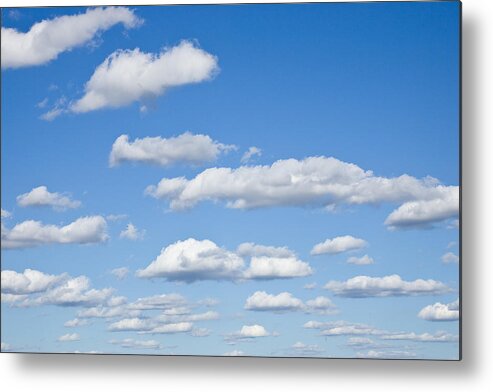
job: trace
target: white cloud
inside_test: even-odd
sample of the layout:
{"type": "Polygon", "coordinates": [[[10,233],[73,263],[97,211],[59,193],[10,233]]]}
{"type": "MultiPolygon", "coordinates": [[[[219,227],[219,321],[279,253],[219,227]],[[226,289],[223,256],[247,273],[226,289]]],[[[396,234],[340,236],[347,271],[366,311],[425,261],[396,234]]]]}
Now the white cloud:
{"type": "Polygon", "coordinates": [[[128,349],[154,349],[154,350],[162,348],[160,342],[153,340],[137,340],[130,338],[120,340],[110,340],[109,343],[112,344],[117,345],[123,348],[128,349]]]}
{"type": "Polygon", "coordinates": [[[73,222],[65,226],[45,225],[39,221],[29,220],[16,225],[11,230],[2,225],[1,240],[1,245],[3,249],[23,248],[32,247],[47,244],[72,244],[76,243],[80,244],[97,243],[105,242],[109,238],[106,231],[107,225],[105,219],[101,216],[89,216],[80,218],[73,222]]]}
{"type": "Polygon", "coordinates": [[[416,357],[416,353],[408,351],[390,350],[369,350],[367,353],[359,352],[355,355],[359,358],[374,359],[412,359],[416,357]]]}
{"type": "MultiPolygon", "coordinates": [[[[322,329],[321,335],[326,336],[336,336],[359,335],[379,335],[385,332],[376,328],[364,324],[354,323],[350,323],[343,321],[337,321],[335,322],[322,323],[321,325],[315,325],[311,328],[322,329]]],[[[308,323],[305,324],[305,328],[309,328],[308,323]]]]}
{"type": "Polygon", "coordinates": [[[57,339],[60,342],[66,342],[79,341],[80,339],[80,335],[77,333],[74,333],[70,334],[65,334],[61,336],[57,339]]]}
{"type": "Polygon", "coordinates": [[[385,224],[394,229],[399,228],[420,227],[426,227],[438,221],[442,221],[458,215],[459,201],[459,187],[449,187],[442,189],[442,193],[438,198],[427,200],[410,201],[405,203],[391,213],[386,220],[385,224]]]}
{"type": "Polygon", "coordinates": [[[277,295],[269,294],[264,291],[257,291],[247,298],[244,308],[248,310],[259,311],[269,311],[281,313],[281,312],[292,311],[317,312],[323,314],[331,314],[337,311],[337,308],[329,298],[321,296],[314,299],[309,300],[305,303],[288,292],[283,292],[277,295]]]}
{"type": "Polygon", "coordinates": [[[251,259],[249,268],[245,271],[244,276],[247,279],[266,279],[285,278],[304,277],[312,274],[313,272],[308,263],[298,260],[296,257],[282,258],[264,256],[260,257],[252,257],[251,259]]]}
{"type": "Polygon", "coordinates": [[[176,323],[173,323],[155,326],[155,327],[145,333],[156,334],[166,334],[181,333],[188,332],[192,331],[193,325],[193,323],[189,322],[180,322],[176,323]]]}
{"type": "Polygon", "coordinates": [[[162,179],[157,186],[147,187],[147,193],[156,198],[169,200],[172,210],[181,210],[190,208],[202,201],[224,201],[228,208],[245,209],[275,206],[309,206],[322,207],[342,205],[378,204],[383,203],[432,202],[410,208],[413,212],[413,218],[406,216],[400,211],[389,217],[387,224],[394,228],[414,225],[418,227],[454,217],[458,214],[458,203],[454,202],[459,187],[441,185],[436,179],[429,177],[420,179],[407,175],[391,178],[373,176],[373,172],[364,170],[356,165],[344,162],[332,157],[309,157],[302,160],[290,159],[276,161],[270,166],[242,166],[236,169],[223,167],[206,169],[190,180],[183,177],[162,179]],[[430,205],[440,204],[440,200],[448,208],[440,208],[440,213],[427,212],[430,205]]]}
{"type": "Polygon", "coordinates": [[[108,214],[110,215],[106,215],[106,217],[105,217],[107,221],[114,222],[124,220],[128,217],[126,214],[108,214]]]}
{"type": "Polygon", "coordinates": [[[81,206],[81,202],[76,200],[72,200],[68,197],[56,192],[49,192],[46,186],[40,186],[32,189],[30,192],[17,196],[17,203],[20,207],[39,206],[47,206],[51,207],[56,211],[64,211],[67,209],[73,209],[81,206]]]}
{"type": "Polygon", "coordinates": [[[446,264],[453,263],[459,263],[459,256],[451,252],[448,252],[441,257],[442,262],[446,264]]]}
{"type": "Polygon", "coordinates": [[[26,269],[21,273],[9,270],[3,270],[1,273],[1,291],[6,294],[23,295],[43,292],[54,286],[66,278],[66,275],[53,275],[45,274],[39,271],[30,269],[26,269]]]}
{"type": "Polygon", "coordinates": [[[4,352],[10,351],[14,349],[13,348],[12,345],[9,344],[5,342],[1,342],[1,351],[4,352]]]}
{"type": "Polygon", "coordinates": [[[347,263],[352,264],[361,265],[365,265],[374,264],[374,259],[366,254],[364,256],[360,257],[350,257],[347,259],[347,263]]]}
{"type": "Polygon", "coordinates": [[[129,271],[130,270],[126,267],[119,267],[121,268],[116,268],[111,271],[111,274],[117,278],[119,280],[123,280],[128,275],[129,271]]]}
{"type": "Polygon", "coordinates": [[[455,302],[447,304],[443,304],[439,302],[432,305],[429,305],[420,310],[417,317],[430,321],[454,321],[459,319],[459,301],[458,298],[455,302]]]}
{"type": "Polygon", "coordinates": [[[145,269],[137,271],[137,277],[150,278],[161,277],[171,280],[190,282],[198,280],[214,280],[277,279],[301,277],[309,275],[313,272],[309,264],[299,260],[293,252],[285,247],[275,247],[245,243],[241,244],[235,253],[220,247],[210,240],[196,240],[191,238],[184,241],[179,241],[162,249],[160,255],[145,269]],[[249,267],[245,269],[244,257],[251,256],[249,267]]]}
{"type": "Polygon", "coordinates": [[[109,288],[98,290],[91,288],[89,279],[84,275],[73,278],[67,274],[55,275],[51,275],[45,274],[39,271],[26,269],[23,273],[19,273],[7,270],[2,271],[2,301],[12,303],[19,307],[27,307],[45,305],[72,306],[80,306],[89,307],[107,303],[110,300],[113,290],[109,288]]]}
{"type": "Polygon", "coordinates": [[[305,284],[303,287],[304,289],[311,290],[315,289],[317,287],[317,283],[313,282],[314,283],[305,284]]]}
{"type": "Polygon", "coordinates": [[[28,32],[24,33],[12,28],[1,28],[1,68],[14,68],[41,65],[57,58],[60,53],[88,43],[100,33],[121,22],[127,28],[132,28],[142,23],[129,8],[121,7],[107,7],[103,8],[88,9],[84,14],[57,17],[50,20],[44,20],[33,25],[28,32]]]}
{"type": "Polygon", "coordinates": [[[215,161],[221,153],[235,149],[234,145],[226,145],[213,140],[207,135],[186,132],[178,136],[169,138],[155,137],[146,137],[141,139],[137,138],[133,142],[129,142],[129,135],[122,135],[117,138],[113,144],[109,160],[111,168],[121,163],[129,161],[154,164],[164,166],[168,166],[181,163],[186,164],[200,164],[215,161]]]}
{"type": "Polygon", "coordinates": [[[153,329],[153,324],[147,319],[142,319],[137,317],[135,318],[126,318],[112,323],[108,326],[108,330],[112,332],[131,331],[145,331],[153,329]]]}
{"type": "Polygon", "coordinates": [[[149,266],[142,270],[137,271],[137,276],[145,278],[164,277],[169,280],[177,280],[191,282],[198,280],[211,279],[217,280],[226,279],[235,279],[240,277],[244,262],[240,257],[233,253],[217,246],[214,242],[207,240],[199,241],[192,238],[183,241],[179,241],[163,249],[160,254],[149,266]]]}
{"type": "Polygon", "coordinates": [[[163,94],[170,88],[186,84],[197,83],[211,79],[218,71],[217,58],[195,46],[192,42],[182,41],[179,45],[164,50],[158,54],[142,52],[139,48],[132,50],[119,50],[111,54],[96,69],[90,79],[86,84],[84,96],[70,105],[67,110],[76,113],[83,113],[108,107],[115,108],[129,105],[133,102],[152,99],[163,94]]]}
{"type": "Polygon", "coordinates": [[[414,281],[405,281],[397,274],[381,277],[357,276],[345,281],[330,281],[323,287],[333,292],[336,296],[353,298],[368,297],[408,296],[423,295],[435,295],[447,293],[452,290],[441,282],[429,279],[429,280],[418,279],[414,281]]]}
{"type": "Polygon", "coordinates": [[[70,320],[64,323],[64,327],[71,328],[75,327],[84,326],[88,324],[88,322],[86,319],[82,319],[77,318],[70,320]]]}
{"type": "Polygon", "coordinates": [[[262,152],[263,151],[259,148],[254,146],[251,146],[243,155],[241,159],[241,163],[246,163],[250,161],[252,157],[257,156],[261,156],[262,152]]]}
{"type": "Polygon", "coordinates": [[[225,336],[226,341],[234,344],[235,342],[244,340],[249,341],[258,338],[267,337],[273,335],[265,329],[262,325],[255,324],[253,325],[244,325],[240,330],[225,336]]]}
{"type": "Polygon", "coordinates": [[[338,312],[337,308],[335,304],[328,298],[323,296],[319,296],[314,299],[306,301],[306,311],[311,312],[317,312],[323,314],[333,314],[338,312]]]}
{"type": "Polygon", "coordinates": [[[419,342],[434,342],[443,343],[454,342],[458,341],[458,336],[442,331],[440,331],[433,334],[427,333],[417,334],[413,332],[409,333],[394,333],[386,335],[382,335],[380,338],[384,340],[405,340],[419,342]]]}
{"type": "Polygon", "coordinates": [[[164,294],[147,297],[139,298],[134,302],[128,305],[130,309],[141,310],[166,310],[173,309],[177,307],[182,307],[187,304],[186,300],[182,295],[174,293],[169,294],[164,294]]]}
{"type": "Polygon", "coordinates": [[[131,223],[128,223],[126,227],[120,234],[120,238],[127,239],[134,241],[139,240],[144,238],[145,234],[145,230],[141,230],[137,229],[137,227],[131,223]]]}
{"type": "Polygon", "coordinates": [[[292,293],[285,292],[275,295],[268,294],[264,291],[257,291],[246,300],[245,309],[259,311],[269,311],[280,312],[298,310],[304,309],[304,304],[300,299],[293,297],[292,293]]]}
{"type": "Polygon", "coordinates": [[[339,236],[332,239],[328,239],[321,243],[316,244],[311,251],[311,255],[336,254],[353,250],[360,249],[367,246],[367,242],[365,240],[348,235],[343,236],[339,236]]]}
{"type": "Polygon", "coordinates": [[[4,218],[10,218],[12,215],[9,211],[5,210],[2,207],[1,212],[1,216],[2,220],[4,218]]]}

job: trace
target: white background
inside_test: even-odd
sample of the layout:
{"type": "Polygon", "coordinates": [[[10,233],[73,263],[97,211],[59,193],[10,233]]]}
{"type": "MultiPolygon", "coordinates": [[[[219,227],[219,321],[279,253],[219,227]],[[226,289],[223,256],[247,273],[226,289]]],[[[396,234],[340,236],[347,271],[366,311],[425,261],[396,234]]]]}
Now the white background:
{"type": "MultiPolygon", "coordinates": [[[[0,384],[3,390],[96,391],[105,390],[132,391],[166,390],[176,391],[212,390],[216,391],[245,390],[299,391],[344,389],[344,391],[465,391],[487,391],[493,388],[492,338],[493,334],[493,260],[491,256],[492,240],[491,223],[493,219],[493,189],[491,181],[493,177],[493,0],[463,0],[463,221],[463,362],[455,362],[283,359],[153,357],[66,355],[38,355],[0,354],[0,384]]],[[[90,1],[85,0],[46,1],[0,0],[0,6],[40,5],[131,4],[173,3],[173,1],[146,0],[90,1]]],[[[176,0],[175,3],[203,3],[207,0],[176,0]]],[[[218,3],[227,1],[210,0],[218,3]]]]}

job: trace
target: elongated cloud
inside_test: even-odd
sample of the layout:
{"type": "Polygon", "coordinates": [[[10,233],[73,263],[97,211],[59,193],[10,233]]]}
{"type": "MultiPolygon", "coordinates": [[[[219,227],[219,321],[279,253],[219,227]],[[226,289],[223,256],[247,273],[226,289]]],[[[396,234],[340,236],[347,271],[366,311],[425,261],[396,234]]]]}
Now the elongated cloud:
{"type": "Polygon", "coordinates": [[[107,7],[102,8],[89,9],[83,14],[63,16],[48,20],[44,20],[33,25],[28,32],[21,32],[12,28],[1,28],[1,68],[16,68],[41,65],[55,59],[63,52],[88,43],[100,33],[121,22],[127,28],[134,28],[142,22],[130,9],[123,7],[107,7]]]}
{"type": "Polygon", "coordinates": [[[325,288],[333,292],[336,296],[353,298],[372,297],[408,296],[425,295],[436,295],[448,293],[452,290],[443,283],[439,281],[429,279],[429,280],[418,279],[414,281],[405,281],[398,275],[391,275],[382,277],[357,276],[345,281],[331,281],[326,284],[325,288]]]}
{"type": "Polygon", "coordinates": [[[66,342],[79,341],[80,339],[80,335],[77,333],[73,333],[71,334],[67,334],[60,336],[57,340],[60,342],[66,342]]]}
{"type": "Polygon", "coordinates": [[[436,179],[429,177],[419,179],[405,174],[394,178],[377,177],[370,171],[366,171],[356,165],[344,162],[332,157],[309,157],[302,160],[290,159],[276,161],[270,166],[241,166],[236,169],[223,167],[206,169],[190,180],[183,177],[171,178],[164,178],[156,185],[147,186],[146,192],[152,197],[169,200],[172,210],[181,210],[194,207],[198,203],[204,201],[225,202],[228,208],[247,209],[276,206],[321,207],[348,205],[441,201],[451,208],[444,209],[439,214],[428,208],[419,208],[412,220],[397,210],[385,223],[391,228],[422,227],[458,216],[458,187],[441,185],[436,179]],[[403,223],[407,218],[408,224],[403,223]]]}
{"type": "Polygon", "coordinates": [[[106,231],[107,225],[105,219],[101,216],[90,216],[80,218],[69,224],[64,226],[46,225],[38,221],[29,220],[15,225],[11,230],[2,225],[1,240],[1,245],[3,249],[25,248],[49,244],[78,244],[99,243],[104,242],[109,238],[106,231]]]}
{"type": "Polygon", "coordinates": [[[380,338],[384,340],[404,340],[418,342],[432,342],[443,343],[454,342],[458,341],[458,336],[444,331],[440,331],[433,334],[429,333],[425,333],[419,334],[413,332],[411,333],[395,333],[386,335],[382,335],[380,338]]]}
{"type": "Polygon", "coordinates": [[[321,243],[315,245],[310,253],[313,255],[330,254],[336,254],[344,252],[353,250],[360,249],[367,246],[367,242],[365,240],[348,235],[337,237],[332,239],[328,239],[321,243]]]}
{"type": "Polygon", "coordinates": [[[90,281],[87,277],[82,275],[74,278],[67,274],[53,275],[46,274],[35,270],[27,269],[22,272],[3,270],[1,274],[2,276],[1,289],[3,302],[10,303],[18,307],[28,307],[46,305],[54,305],[66,307],[73,306],[91,307],[104,304],[109,305],[111,301],[113,290],[109,288],[105,288],[100,290],[91,288],[90,281]]]}
{"type": "Polygon", "coordinates": [[[422,200],[406,202],[390,214],[384,223],[394,229],[399,228],[426,227],[435,222],[445,220],[457,216],[459,203],[459,187],[450,187],[438,198],[427,200],[422,200]]]}
{"type": "Polygon", "coordinates": [[[439,302],[425,307],[418,313],[418,317],[430,321],[455,321],[459,319],[459,302],[458,298],[455,302],[447,304],[443,304],[439,302]]]}
{"type": "Polygon", "coordinates": [[[49,192],[46,186],[40,186],[32,189],[30,192],[17,196],[17,203],[20,207],[41,206],[48,206],[57,211],[63,211],[67,209],[72,209],[80,207],[81,202],[76,200],[72,200],[68,197],[56,192],[49,192]]]}
{"type": "Polygon", "coordinates": [[[292,251],[284,247],[273,247],[248,243],[241,244],[236,253],[220,247],[210,240],[198,240],[191,238],[184,241],[179,241],[162,249],[160,255],[144,269],[137,271],[136,276],[144,278],[152,278],[161,277],[173,281],[183,281],[189,283],[198,280],[245,280],[249,279],[260,280],[293,278],[306,276],[313,273],[309,264],[299,260],[292,251]],[[243,258],[251,255],[249,267],[245,269],[245,262],[243,258]]]}
{"type": "Polygon", "coordinates": [[[117,138],[113,144],[109,160],[111,168],[123,162],[138,162],[166,166],[182,163],[187,164],[201,164],[214,161],[218,158],[219,154],[235,148],[233,145],[226,145],[213,140],[207,135],[186,132],[178,136],[169,138],[155,137],[147,137],[130,142],[128,135],[122,135],[117,138]]]}
{"type": "Polygon", "coordinates": [[[102,64],[98,66],[85,86],[85,92],[82,98],[72,103],[67,109],[74,113],[83,113],[105,108],[116,108],[126,106],[134,102],[155,98],[165,93],[168,89],[182,85],[202,82],[211,79],[218,71],[217,58],[187,41],[182,41],[179,45],[166,49],[159,53],[144,53],[140,49],[116,51],[106,58],[102,64]]]}
{"type": "Polygon", "coordinates": [[[268,311],[278,313],[282,313],[292,311],[317,312],[323,314],[332,314],[336,312],[337,308],[329,298],[320,296],[314,299],[309,300],[305,303],[288,292],[283,292],[277,295],[269,294],[264,291],[258,291],[247,298],[244,308],[248,310],[257,311],[268,311]]]}

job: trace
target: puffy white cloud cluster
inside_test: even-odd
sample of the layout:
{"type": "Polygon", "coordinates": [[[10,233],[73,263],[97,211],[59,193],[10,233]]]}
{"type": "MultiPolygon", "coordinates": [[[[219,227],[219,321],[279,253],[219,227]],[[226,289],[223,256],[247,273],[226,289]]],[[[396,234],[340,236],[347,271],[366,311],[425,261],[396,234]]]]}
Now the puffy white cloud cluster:
{"type": "Polygon", "coordinates": [[[310,253],[313,255],[332,254],[336,254],[349,251],[363,248],[367,246],[367,242],[365,240],[348,235],[345,235],[326,240],[323,242],[316,244],[312,249],[310,253]]]}
{"type": "Polygon", "coordinates": [[[234,145],[226,145],[213,140],[210,136],[201,134],[193,134],[188,131],[178,136],[167,138],[159,137],[150,137],[138,138],[133,141],[129,141],[128,135],[122,135],[117,138],[113,144],[110,154],[109,162],[112,167],[124,162],[137,162],[146,163],[164,166],[169,166],[177,164],[200,164],[215,161],[221,153],[227,152],[236,148],[234,145]]]}
{"type": "Polygon", "coordinates": [[[194,178],[188,179],[183,177],[162,179],[158,184],[147,187],[147,193],[157,198],[169,200],[171,209],[178,210],[190,208],[202,201],[225,201],[227,208],[247,209],[274,206],[309,206],[324,207],[328,206],[391,203],[404,203],[388,217],[386,224],[391,228],[422,227],[457,216],[459,207],[458,198],[459,190],[458,186],[444,186],[435,179],[430,177],[420,179],[407,175],[391,178],[375,176],[372,171],[366,171],[354,164],[341,161],[334,157],[309,157],[302,160],[290,159],[276,161],[270,166],[241,166],[235,169],[223,167],[206,169],[194,178]]]}
{"type": "Polygon", "coordinates": [[[427,280],[419,279],[412,281],[405,281],[397,274],[381,277],[357,276],[344,281],[330,281],[323,287],[333,292],[336,296],[353,298],[370,297],[408,296],[425,295],[436,295],[448,293],[452,290],[442,282],[430,279],[427,280]]]}
{"type": "Polygon", "coordinates": [[[244,308],[248,310],[257,311],[268,311],[280,313],[290,311],[316,312],[323,314],[333,314],[337,312],[337,308],[333,302],[329,298],[321,296],[307,301],[305,303],[288,292],[283,292],[277,295],[269,294],[264,291],[257,291],[247,298],[244,308]]]}
{"type": "Polygon", "coordinates": [[[38,221],[30,220],[22,222],[9,229],[2,224],[1,229],[1,245],[3,249],[25,248],[38,246],[48,244],[84,244],[105,242],[109,237],[107,233],[107,224],[105,219],[101,216],[89,216],[82,217],[69,224],[64,226],[50,225],[46,225],[38,221]]]}
{"type": "Polygon", "coordinates": [[[105,108],[116,108],[129,105],[133,102],[142,101],[153,99],[164,94],[168,89],[182,85],[202,82],[211,79],[219,70],[217,58],[196,46],[192,42],[183,41],[176,46],[165,49],[159,53],[145,53],[138,48],[131,50],[118,50],[110,55],[98,66],[89,80],[85,85],[85,93],[80,99],[70,104],[67,110],[74,113],[83,113],[105,108]]]}
{"type": "Polygon", "coordinates": [[[1,68],[16,68],[41,65],[55,59],[63,52],[88,43],[100,33],[121,22],[127,28],[134,28],[143,22],[130,9],[123,7],[90,8],[83,14],[63,16],[48,20],[44,20],[33,25],[28,32],[21,32],[15,29],[2,27],[1,32],[1,68]]]}
{"type": "Polygon", "coordinates": [[[460,259],[457,255],[451,252],[446,252],[441,258],[442,262],[446,264],[450,264],[459,263],[460,259]]]}
{"type": "Polygon", "coordinates": [[[198,240],[192,238],[177,242],[162,249],[161,254],[144,269],[137,271],[137,276],[144,278],[153,278],[160,277],[172,280],[190,282],[201,280],[228,280],[293,278],[310,275],[313,271],[308,264],[298,259],[294,253],[286,248],[264,246],[250,243],[241,244],[236,252],[229,251],[208,240],[198,240]],[[251,256],[249,267],[245,269],[245,263],[243,257],[251,256]]]}
{"type": "Polygon", "coordinates": [[[430,321],[454,321],[458,320],[460,315],[459,310],[459,299],[453,302],[448,304],[443,304],[437,301],[435,304],[429,305],[420,310],[417,317],[430,321]]]}
{"type": "Polygon", "coordinates": [[[81,202],[76,200],[72,200],[68,197],[56,192],[49,192],[46,186],[40,186],[33,189],[29,193],[22,194],[17,197],[17,203],[20,207],[39,206],[48,206],[57,211],[63,211],[67,209],[77,208],[81,206],[81,202]]]}
{"type": "Polygon", "coordinates": [[[366,254],[360,257],[353,256],[348,258],[347,261],[347,263],[351,264],[360,265],[365,265],[374,264],[374,259],[368,255],[366,254]]]}
{"type": "Polygon", "coordinates": [[[73,278],[67,274],[55,275],[51,275],[35,270],[27,269],[22,272],[18,272],[9,270],[3,270],[1,274],[2,281],[1,283],[2,301],[6,302],[18,307],[27,307],[44,305],[71,306],[75,306],[90,307],[110,303],[113,292],[112,288],[106,288],[99,290],[91,288],[89,279],[83,275],[73,278]]]}
{"type": "Polygon", "coordinates": [[[252,341],[253,339],[260,338],[277,335],[268,331],[264,326],[257,324],[251,325],[245,325],[239,330],[233,333],[224,336],[225,341],[229,343],[234,344],[239,341],[252,341]]]}

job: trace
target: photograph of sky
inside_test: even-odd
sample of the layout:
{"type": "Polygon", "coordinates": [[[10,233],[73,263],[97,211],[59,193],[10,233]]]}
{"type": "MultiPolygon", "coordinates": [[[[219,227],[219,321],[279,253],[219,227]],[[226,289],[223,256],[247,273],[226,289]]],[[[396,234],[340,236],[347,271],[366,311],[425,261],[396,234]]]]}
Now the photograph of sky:
{"type": "Polygon", "coordinates": [[[1,351],[22,352],[412,359],[459,360],[459,127],[460,3],[430,2],[104,7],[3,8],[1,18],[1,351]]]}

